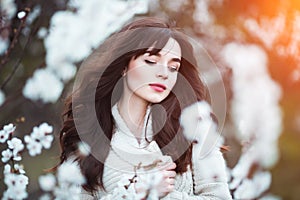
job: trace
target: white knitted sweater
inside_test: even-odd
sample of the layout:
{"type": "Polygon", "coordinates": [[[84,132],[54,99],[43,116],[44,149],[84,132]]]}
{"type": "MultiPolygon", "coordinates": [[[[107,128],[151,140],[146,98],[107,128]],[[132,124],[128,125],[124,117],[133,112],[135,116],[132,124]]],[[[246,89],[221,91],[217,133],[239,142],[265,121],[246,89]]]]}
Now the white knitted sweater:
{"type": "MultiPolygon", "coordinates": [[[[83,191],[80,199],[87,200],[114,200],[119,199],[118,194],[118,182],[126,175],[131,178],[134,174],[134,166],[136,166],[140,163],[145,166],[152,164],[155,160],[159,159],[165,161],[170,160],[170,157],[162,155],[160,148],[155,141],[149,142],[152,139],[151,116],[147,126],[147,136],[144,136],[139,142],[129,130],[119,113],[116,105],[112,107],[112,112],[116,125],[111,142],[111,149],[105,163],[103,175],[103,181],[106,191],[99,189],[99,191],[93,194],[83,191]]],[[[196,163],[192,163],[193,167],[188,169],[186,173],[176,175],[175,190],[162,199],[164,200],[172,199],[177,200],[228,200],[232,199],[230,195],[227,183],[226,168],[225,162],[221,153],[219,147],[215,147],[211,153],[196,163]],[[215,170],[218,177],[210,178],[206,175],[208,171],[210,175],[215,170]],[[209,160],[214,162],[206,162],[209,160]],[[214,163],[213,167],[211,163],[214,163]]],[[[150,109],[148,107],[144,122],[144,130],[145,130],[147,118],[150,109]]]]}

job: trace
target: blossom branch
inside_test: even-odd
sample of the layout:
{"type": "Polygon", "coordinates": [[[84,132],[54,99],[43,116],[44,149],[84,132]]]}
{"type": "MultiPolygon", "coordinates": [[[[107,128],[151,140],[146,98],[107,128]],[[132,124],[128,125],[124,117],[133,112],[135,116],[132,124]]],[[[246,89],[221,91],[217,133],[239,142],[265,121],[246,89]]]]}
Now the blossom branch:
{"type": "Polygon", "coordinates": [[[25,27],[26,23],[26,19],[28,15],[29,11],[30,13],[30,8],[26,8],[25,7],[24,12],[26,12],[26,15],[22,18],[20,20],[20,24],[18,28],[19,29],[14,29],[14,37],[8,49],[6,50],[4,58],[1,60],[0,65],[0,72],[3,69],[4,65],[8,62],[10,54],[12,50],[15,46],[15,45],[17,42],[21,32],[24,27],[25,27]]]}

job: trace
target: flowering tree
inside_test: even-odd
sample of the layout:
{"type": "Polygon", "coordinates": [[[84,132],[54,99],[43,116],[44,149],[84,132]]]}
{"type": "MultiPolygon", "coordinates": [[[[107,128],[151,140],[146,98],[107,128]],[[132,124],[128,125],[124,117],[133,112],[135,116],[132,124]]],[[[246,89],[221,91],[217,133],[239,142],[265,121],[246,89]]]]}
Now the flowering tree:
{"type": "MultiPolygon", "coordinates": [[[[241,147],[239,156],[235,158],[236,162],[228,169],[229,183],[233,197],[241,199],[269,198],[277,199],[266,192],[271,183],[271,175],[269,171],[276,163],[279,156],[277,142],[282,130],[281,113],[279,102],[282,95],[282,88],[270,77],[270,67],[275,57],[281,59],[290,58],[296,66],[291,71],[288,76],[292,82],[300,81],[299,50],[299,11],[293,10],[292,14],[288,14],[292,5],[283,2],[275,4],[284,9],[270,17],[256,14],[236,14],[240,3],[233,1],[220,0],[216,1],[201,0],[191,1],[144,1],[132,0],[126,1],[118,0],[108,1],[86,0],[88,1],[71,0],[64,5],[57,3],[48,24],[37,26],[33,29],[33,25],[42,14],[43,4],[32,4],[25,7],[16,1],[10,0],[1,0],[0,54],[1,58],[0,69],[1,74],[0,101],[0,108],[8,105],[13,98],[8,86],[13,77],[18,77],[17,70],[21,65],[22,55],[8,73],[2,73],[12,59],[13,50],[22,36],[30,38],[33,34],[45,49],[44,61],[31,69],[30,75],[25,81],[20,91],[25,98],[45,104],[57,102],[65,87],[76,74],[78,64],[107,37],[136,15],[158,15],[165,14],[176,19],[178,25],[189,30],[189,34],[195,36],[203,45],[214,59],[223,77],[219,78],[211,75],[211,71],[206,71],[201,76],[209,87],[213,88],[216,83],[225,82],[225,89],[231,98],[225,97],[226,102],[214,99],[220,106],[229,107],[225,114],[219,114],[218,106],[212,108],[221,122],[218,131],[223,133],[225,141],[237,140],[241,147]],[[11,29],[13,24],[18,24],[17,28],[11,29]],[[290,30],[288,36],[284,30],[290,30]]],[[[43,133],[53,132],[49,126],[44,124],[39,127],[35,127],[30,135],[25,136],[23,141],[11,134],[15,129],[14,125],[5,126],[0,132],[0,140],[4,145],[7,141],[7,149],[2,150],[2,162],[12,162],[5,166],[4,174],[7,191],[4,195],[12,199],[10,190],[18,190],[21,197],[26,197],[25,191],[28,180],[21,166],[14,163],[21,161],[20,152],[24,151],[25,145],[30,155],[34,156],[41,153],[42,148],[49,148],[54,137],[43,133]],[[12,185],[12,180],[17,180],[20,184],[12,185]]],[[[65,180],[62,175],[63,165],[56,177],[50,174],[43,176],[39,179],[41,188],[52,195],[63,194],[64,187],[73,181],[80,185],[85,181],[79,177],[74,180],[65,180]]],[[[202,110],[207,111],[211,109],[204,105],[196,104],[202,110]]],[[[29,43],[29,39],[19,43],[25,48],[29,43]]],[[[128,176],[120,186],[128,185],[128,176]]],[[[144,193],[152,191],[148,183],[144,193]]],[[[153,177],[147,177],[145,183],[153,177]]],[[[206,125],[211,123],[207,118],[206,125]]],[[[129,186],[125,191],[131,190],[129,186]]]]}

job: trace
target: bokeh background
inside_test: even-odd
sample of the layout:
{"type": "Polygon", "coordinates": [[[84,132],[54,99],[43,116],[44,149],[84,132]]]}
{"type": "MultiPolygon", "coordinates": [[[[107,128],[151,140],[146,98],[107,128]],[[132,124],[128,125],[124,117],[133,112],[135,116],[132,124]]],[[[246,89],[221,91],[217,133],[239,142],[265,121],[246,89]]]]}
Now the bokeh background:
{"type": "MultiPolygon", "coordinates": [[[[219,68],[222,73],[226,89],[228,109],[226,121],[223,129],[226,142],[230,147],[230,151],[225,154],[229,167],[234,167],[238,160],[243,145],[237,137],[230,133],[238,131],[232,116],[231,104],[235,96],[234,81],[234,69],[230,64],[230,58],[224,56],[224,47],[229,44],[254,45],[264,54],[267,62],[262,64],[270,77],[277,85],[279,93],[269,93],[269,88],[260,85],[253,88],[253,94],[259,90],[269,98],[273,96],[281,111],[280,117],[282,121],[277,131],[281,133],[278,139],[278,161],[268,169],[272,174],[272,180],[269,192],[282,199],[293,200],[299,199],[300,193],[300,104],[300,33],[300,0],[254,0],[250,1],[242,0],[152,0],[102,0],[95,4],[90,15],[90,26],[85,26],[79,21],[73,20],[60,22],[59,13],[67,12],[76,14],[78,1],[56,0],[47,1],[29,0],[19,0],[13,1],[1,0],[0,29],[0,38],[5,45],[0,46],[0,130],[5,124],[13,123],[17,126],[16,135],[20,137],[31,132],[33,127],[43,122],[53,125],[56,136],[52,148],[44,151],[42,155],[33,158],[24,154],[23,163],[30,180],[28,191],[33,195],[38,189],[37,177],[58,163],[59,147],[58,134],[61,127],[61,116],[64,98],[71,91],[75,73],[85,55],[81,42],[90,39],[99,38],[90,46],[95,46],[125,23],[137,18],[148,16],[152,16],[175,20],[180,27],[202,44],[219,68]],[[53,84],[47,79],[41,82],[46,93],[51,93],[55,90],[59,90],[47,99],[31,92],[25,95],[24,89],[29,79],[33,77],[36,70],[49,67],[49,59],[57,59],[64,53],[70,55],[69,60],[73,64],[67,68],[63,68],[58,61],[51,64],[56,66],[51,70],[58,74],[66,74],[66,77],[59,77],[63,84],[57,85],[53,84]],[[61,23],[65,23],[65,32],[59,34],[60,39],[51,42],[58,48],[51,48],[49,36],[61,23]],[[65,39],[72,37],[72,32],[82,34],[74,36],[73,48],[60,50],[59,45],[70,45],[65,39]]],[[[267,115],[261,123],[271,124],[277,122],[277,116],[267,115]]],[[[250,75],[249,84],[253,78],[259,75],[255,66],[252,73],[251,69],[247,71],[250,75]]],[[[4,190],[3,177],[1,173],[0,178],[0,195],[4,190]]],[[[261,116],[269,107],[256,113],[249,112],[249,115],[261,116]]],[[[233,61],[235,54],[240,56],[238,47],[236,51],[231,51],[233,61]]],[[[269,147],[267,143],[263,148],[256,151],[267,151],[269,147]]],[[[254,61],[243,57],[245,63],[254,61]]],[[[0,163],[0,170],[3,171],[3,163],[0,163]]],[[[36,86],[35,91],[42,90],[36,86]]],[[[265,62],[263,58],[257,62],[265,62]]],[[[260,102],[264,102],[262,94],[260,102]]],[[[254,96],[248,95],[250,100],[254,96]]],[[[0,146],[0,151],[5,148],[0,146]]]]}

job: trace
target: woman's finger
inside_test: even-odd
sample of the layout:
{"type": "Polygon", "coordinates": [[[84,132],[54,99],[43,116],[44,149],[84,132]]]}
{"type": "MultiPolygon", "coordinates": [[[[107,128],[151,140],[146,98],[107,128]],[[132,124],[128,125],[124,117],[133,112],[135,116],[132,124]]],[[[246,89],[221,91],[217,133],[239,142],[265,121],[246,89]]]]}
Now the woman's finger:
{"type": "Polygon", "coordinates": [[[163,177],[166,178],[175,178],[176,174],[176,172],[174,171],[167,170],[163,171],[163,177]]]}

